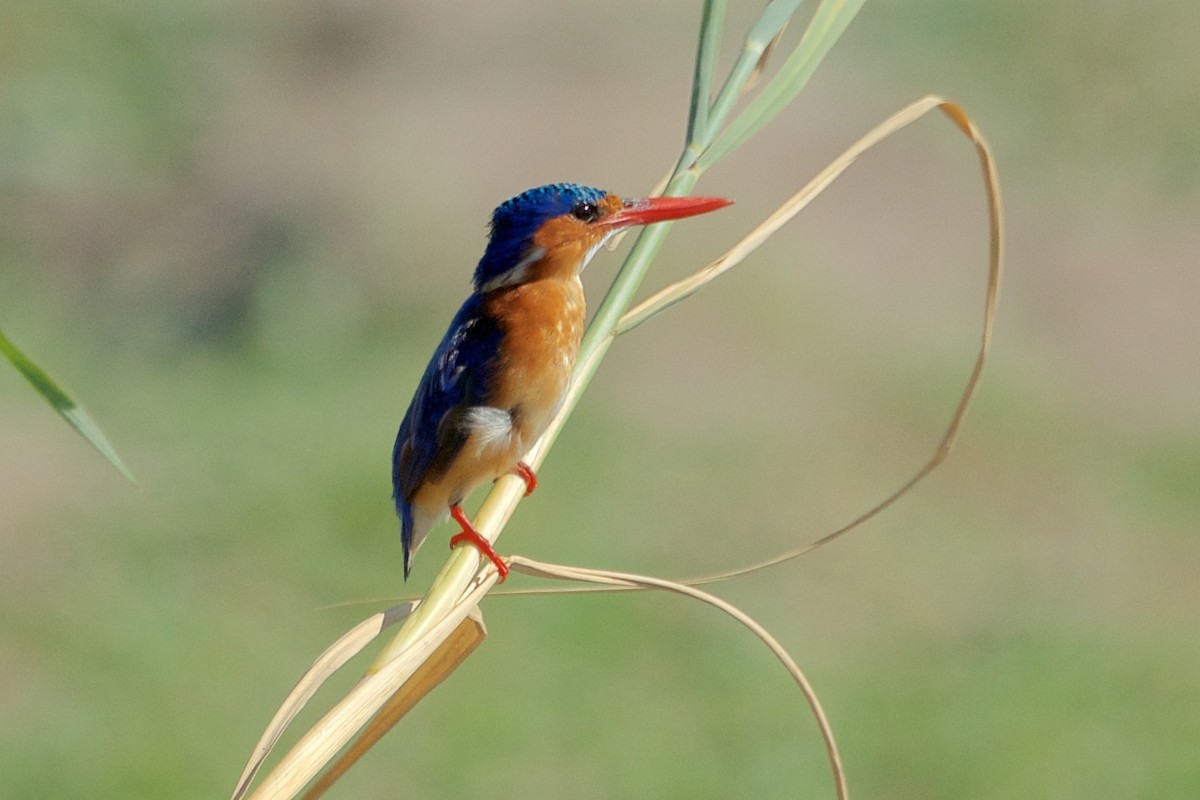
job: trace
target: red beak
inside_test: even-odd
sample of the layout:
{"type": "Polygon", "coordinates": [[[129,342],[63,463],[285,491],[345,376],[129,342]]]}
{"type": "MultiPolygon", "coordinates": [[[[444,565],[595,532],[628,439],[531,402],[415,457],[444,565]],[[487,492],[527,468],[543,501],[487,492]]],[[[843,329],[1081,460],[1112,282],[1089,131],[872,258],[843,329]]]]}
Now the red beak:
{"type": "Polygon", "coordinates": [[[623,208],[600,223],[615,228],[649,224],[683,218],[706,213],[731,205],[733,201],[724,198],[702,197],[655,197],[637,200],[626,200],[623,208]]]}

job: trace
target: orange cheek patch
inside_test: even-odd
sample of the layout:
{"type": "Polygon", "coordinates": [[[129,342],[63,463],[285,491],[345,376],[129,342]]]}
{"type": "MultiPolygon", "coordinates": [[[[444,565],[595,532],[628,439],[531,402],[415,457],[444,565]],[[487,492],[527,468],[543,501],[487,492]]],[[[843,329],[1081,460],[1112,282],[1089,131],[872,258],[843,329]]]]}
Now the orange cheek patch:
{"type": "Polygon", "coordinates": [[[548,252],[561,247],[581,245],[586,249],[587,244],[598,240],[603,237],[603,232],[568,215],[564,215],[546,221],[533,237],[534,244],[544,249],[548,252]]]}
{"type": "Polygon", "coordinates": [[[530,278],[569,278],[575,275],[583,258],[590,249],[604,238],[606,231],[586,224],[567,215],[548,220],[533,237],[533,244],[545,251],[546,255],[529,267],[530,278]]]}

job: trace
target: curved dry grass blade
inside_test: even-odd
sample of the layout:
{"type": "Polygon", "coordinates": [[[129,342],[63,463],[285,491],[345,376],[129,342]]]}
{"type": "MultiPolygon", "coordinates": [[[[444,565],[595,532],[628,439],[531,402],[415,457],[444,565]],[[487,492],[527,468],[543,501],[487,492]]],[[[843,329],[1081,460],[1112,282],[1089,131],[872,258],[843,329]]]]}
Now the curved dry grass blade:
{"type": "Polygon", "coordinates": [[[284,701],[268,725],[256,746],[238,781],[230,800],[240,800],[245,794],[252,780],[288,725],[303,708],[328,677],[338,670],[388,627],[407,616],[415,606],[416,602],[406,602],[374,615],[358,624],[327,648],[304,674],[284,701]]]}
{"type": "Polygon", "coordinates": [[[802,692],[812,712],[824,742],[838,798],[844,800],[848,797],[844,770],[831,726],[815,691],[799,666],[786,650],[768,631],[749,615],[722,599],[690,586],[663,579],[629,573],[612,572],[539,562],[519,556],[513,556],[510,563],[512,569],[534,576],[599,584],[612,587],[664,590],[695,599],[721,610],[748,629],[765,644],[787,670],[802,692]]]}
{"type": "Polygon", "coordinates": [[[792,559],[826,544],[874,517],[894,503],[943,462],[949,454],[958,435],[969,406],[977,391],[990,347],[997,312],[1003,272],[1003,223],[1002,202],[994,158],[984,137],[960,106],[931,94],[911,105],[892,118],[898,130],[919,119],[931,110],[940,109],[975,145],[985,185],[990,235],[987,286],[980,343],[969,377],[952,416],[932,457],[902,486],[882,501],[844,526],[803,546],[749,566],[690,582],[696,584],[717,581],[754,572],[792,559]]]}
{"type": "Polygon", "coordinates": [[[26,379],[43,398],[86,440],[107,460],[131,482],[137,485],[136,479],[123,462],[92,417],[69,396],[49,375],[18,348],[4,333],[0,330],[0,352],[26,379]]]}
{"type": "Polygon", "coordinates": [[[728,253],[696,274],[664,289],[626,314],[618,328],[619,332],[627,331],[703,287],[742,260],[814,198],[864,152],[934,109],[941,109],[976,146],[987,194],[990,238],[987,289],[981,338],[973,368],[950,421],[932,457],[902,486],[882,501],[844,526],[808,544],[753,565],[688,582],[694,584],[712,582],[750,573],[792,559],[823,545],[872,518],[894,503],[946,459],[957,436],[969,405],[977,390],[991,342],[1003,272],[1003,225],[1001,197],[994,159],[983,135],[960,106],[931,94],[901,110],[858,141],[728,253]]]}
{"type": "Polygon", "coordinates": [[[384,705],[361,732],[347,751],[324,773],[304,796],[304,800],[318,800],[367,752],[426,695],[449,676],[486,638],[486,630],[477,608],[474,613],[468,615],[442,644],[419,667],[413,675],[384,705]]]}
{"type": "Polygon", "coordinates": [[[445,614],[419,636],[412,639],[409,647],[375,671],[368,674],[337,704],[303,735],[295,745],[266,776],[250,796],[254,800],[290,800],[299,794],[377,712],[386,707],[392,698],[477,607],[478,603],[496,582],[494,569],[473,584],[445,614]]]}

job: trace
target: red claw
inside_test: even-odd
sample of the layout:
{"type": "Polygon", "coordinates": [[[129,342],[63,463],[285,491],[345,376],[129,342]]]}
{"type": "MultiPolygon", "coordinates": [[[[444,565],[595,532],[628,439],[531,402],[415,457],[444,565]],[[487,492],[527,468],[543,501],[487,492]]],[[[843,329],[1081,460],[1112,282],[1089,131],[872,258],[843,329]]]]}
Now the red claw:
{"type": "Polygon", "coordinates": [[[496,566],[499,576],[499,583],[504,583],[509,573],[509,567],[497,553],[489,541],[480,534],[472,525],[459,505],[451,505],[450,510],[450,515],[462,528],[461,532],[450,539],[451,550],[464,543],[469,543],[477,549],[496,566]]]}
{"type": "Polygon", "coordinates": [[[529,496],[537,487],[538,481],[535,473],[529,465],[523,462],[518,462],[514,468],[514,472],[523,479],[526,484],[526,488],[525,497],[529,496]]]}

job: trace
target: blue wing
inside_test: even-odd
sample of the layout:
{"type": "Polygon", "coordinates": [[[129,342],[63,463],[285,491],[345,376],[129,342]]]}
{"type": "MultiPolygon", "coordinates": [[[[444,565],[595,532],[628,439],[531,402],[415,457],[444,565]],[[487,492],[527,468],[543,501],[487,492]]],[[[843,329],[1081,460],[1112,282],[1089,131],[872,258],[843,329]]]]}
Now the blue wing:
{"type": "Polygon", "coordinates": [[[397,511],[403,521],[402,536],[407,570],[413,540],[411,499],[427,477],[436,477],[446,471],[465,444],[467,434],[460,425],[442,424],[448,416],[471,406],[485,404],[500,341],[500,331],[495,321],[483,313],[481,296],[473,294],[459,310],[426,369],[398,431],[393,453],[393,495],[397,511]]]}

